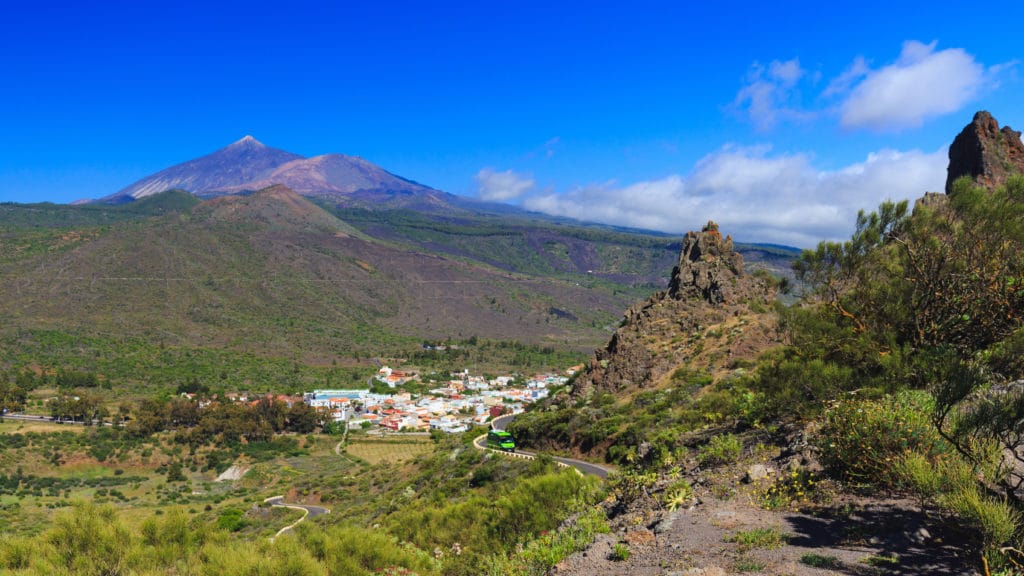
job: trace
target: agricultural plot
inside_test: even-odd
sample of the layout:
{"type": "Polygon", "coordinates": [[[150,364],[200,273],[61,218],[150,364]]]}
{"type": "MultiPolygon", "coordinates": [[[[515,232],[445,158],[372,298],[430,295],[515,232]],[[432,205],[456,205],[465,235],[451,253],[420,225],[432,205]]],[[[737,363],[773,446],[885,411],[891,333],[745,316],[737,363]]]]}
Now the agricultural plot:
{"type": "Polygon", "coordinates": [[[371,465],[383,463],[398,463],[407,461],[429,452],[433,449],[434,443],[429,437],[418,437],[382,440],[360,438],[351,440],[346,449],[347,454],[353,457],[361,459],[371,465]]]}

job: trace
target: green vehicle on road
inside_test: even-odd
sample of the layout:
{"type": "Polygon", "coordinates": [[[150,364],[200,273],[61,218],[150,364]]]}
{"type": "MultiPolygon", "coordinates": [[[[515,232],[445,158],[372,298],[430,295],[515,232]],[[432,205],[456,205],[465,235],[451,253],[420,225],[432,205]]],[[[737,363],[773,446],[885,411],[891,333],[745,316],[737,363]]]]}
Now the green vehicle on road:
{"type": "Polygon", "coordinates": [[[513,437],[509,432],[501,430],[489,430],[487,437],[487,447],[490,448],[511,452],[515,452],[515,443],[513,437]]]}

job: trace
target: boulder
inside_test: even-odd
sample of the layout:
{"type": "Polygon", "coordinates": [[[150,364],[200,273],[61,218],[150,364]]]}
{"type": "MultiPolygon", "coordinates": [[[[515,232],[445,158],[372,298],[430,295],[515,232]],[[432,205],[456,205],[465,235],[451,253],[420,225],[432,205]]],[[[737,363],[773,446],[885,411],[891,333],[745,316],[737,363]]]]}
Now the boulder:
{"type": "Polygon", "coordinates": [[[769,478],[774,472],[770,467],[763,464],[755,464],[749,467],[743,479],[744,483],[754,483],[769,478]]]}

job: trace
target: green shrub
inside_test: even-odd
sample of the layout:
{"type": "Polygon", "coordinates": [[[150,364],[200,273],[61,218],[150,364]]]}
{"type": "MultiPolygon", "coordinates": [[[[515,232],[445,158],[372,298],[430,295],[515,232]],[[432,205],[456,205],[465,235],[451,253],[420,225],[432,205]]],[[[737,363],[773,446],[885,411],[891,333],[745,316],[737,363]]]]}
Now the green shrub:
{"type": "Polygon", "coordinates": [[[813,501],[818,502],[827,501],[830,496],[826,491],[819,490],[819,481],[815,474],[805,469],[800,469],[781,476],[761,491],[754,492],[759,497],[760,503],[765,509],[774,510],[781,509],[792,505],[799,506],[802,502],[813,501]]]}
{"type": "Polygon", "coordinates": [[[584,512],[574,521],[556,531],[549,532],[532,541],[521,551],[509,557],[499,554],[491,556],[485,563],[486,567],[482,572],[490,576],[541,576],[548,573],[549,569],[571,554],[584,549],[592,542],[597,534],[610,532],[604,512],[598,507],[593,507],[584,512]]]}
{"type": "Polygon", "coordinates": [[[223,511],[219,516],[217,522],[217,526],[222,529],[233,532],[239,531],[249,524],[243,517],[243,511],[234,508],[230,508],[223,511]]]}
{"type": "MultiPolygon", "coordinates": [[[[350,527],[335,527],[325,531],[305,523],[299,527],[297,540],[312,557],[326,567],[329,574],[344,574],[361,575],[378,574],[390,568],[403,568],[414,574],[433,574],[437,563],[426,552],[401,543],[395,538],[381,531],[350,527]]],[[[319,573],[315,572],[293,572],[294,574],[319,573]]],[[[278,539],[282,542],[290,539],[278,539]]]]}
{"type": "Polygon", "coordinates": [[[836,402],[826,410],[821,419],[821,428],[815,440],[821,452],[821,462],[829,470],[849,482],[887,488],[899,487],[903,478],[898,464],[907,454],[918,453],[930,463],[953,451],[937,432],[930,419],[933,402],[928,394],[921,392],[902,392],[876,400],[849,400],[836,402]]]}
{"type": "Polygon", "coordinates": [[[801,556],[800,561],[801,563],[815,568],[831,570],[837,570],[842,567],[842,563],[837,557],[830,555],[823,555],[812,553],[808,553],[801,556]]]}
{"type": "Polygon", "coordinates": [[[665,506],[668,510],[673,511],[686,505],[694,499],[694,491],[692,487],[686,479],[681,479],[668,487],[665,491],[663,502],[665,506]]]}
{"type": "MultiPolygon", "coordinates": [[[[494,494],[483,495],[477,487],[470,496],[448,501],[447,495],[443,499],[406,506],[390,515],[386,523],[391,533],[423,550],[447,549],[458,543],[463,549],[509,552],[519,543],[529,540],[544,532],[556,529],[563,519],[589,504],[600,500],[601,495],[598,483],[591,477],[584,477],[572,471],[560,471],[506,483],[486,486],[484,490],[493,486],[494,494]]],[[[465,489],[466,479],[461,479],[451,489],[460,491],[465,489]]],[[[469,450],[465,452],[469,457],[480,458],[479,451],[469,450]]]]}
{"type": "Polygon", "coordinates": [[[703,466],[712,466],[729,464],[734,463],[738,460],[742,450],[742,444],[739,438],[732,434],[725,434],[712,437],[710,441],[700,448],[698,455],[699,462],[703,466]]]}
{"type": "Polygon", "coordinates": [[[629,559],[631,554],[630,550],[627,544],[619,542],[614,545],[608,559],[615,561],[625,561],[629,559]]]}
{"type": "Polygon", "coordinates": [[[167,482],[182,482],[187,480],[187,477],[184,475],[182,465],[180,461],[174,461],[169,465],[167,473],[167,482]]]}
{"type": "Polygon", "coordinates": [[[992,499],[987,497],[975,486],[960,489],[942,499],[943,505],[979,529],[985,548],[990,549],[998,547],[1008,542],[1013,538],[1022,515],[1006,502],[992,499]]]}
{"type": "Polygon", "coordinates": [[[33,557],[38,554],[37,547],[32,538],[9,536],[11,535],[4,535],[0,537],[0,569],[9,570],[27,569],[30,565],[33,557]]]}
{"type": "Polygon", "coordinates": [[[609,475],[609,485],[612,492],[618,500],[628,503],[637,500],[642,496],[646,496],[657,480],[657,474],[653,472],[641,472],[631,469],[627,469],[623,471],[609,475]]]}
{"type": "Polygon", "coordinates": [[[897,463],[896,470],[902,484],[911,489],[922,502],[929,502],[936,498],[944,488],[946,480],[936,465],[926,457],[917,453],[909,453],[900,458],[897,463]]]}
{"type": "Polygon", "coordinates": [[[726,542],[734,542],[744,549],[755,548],[759,548],[774,549],[782,547],[788,539],[789,535],[781,532],[778,528],[771,527],[769,528],[756,528],[738,532],[726,538],[726,542]]]}
{"type": "Polygon", "coordinates": [[[905,485],[913,490],[923,502],[934,502],[976,528],[980,534],[985,550],[991,552],[1012,540],[1022,519],[1021,513],[1008,503],[986,496],[973,468],[957,454],[950,454],[933,463],[920,454],[908,454],[901,458],[896,468],[905,485]]]}
{"type": "Polygon", "coordinates": [[[78,504],[70,512],[57,517],[52,528],[46,534],[45,541],[55,553],[55,564],[74,574],[119,574],[124,568],[124,563],[131,550],[132,534],[120,521],[114,509],[108,506],[98,506],[91,504],[78,504]]]}

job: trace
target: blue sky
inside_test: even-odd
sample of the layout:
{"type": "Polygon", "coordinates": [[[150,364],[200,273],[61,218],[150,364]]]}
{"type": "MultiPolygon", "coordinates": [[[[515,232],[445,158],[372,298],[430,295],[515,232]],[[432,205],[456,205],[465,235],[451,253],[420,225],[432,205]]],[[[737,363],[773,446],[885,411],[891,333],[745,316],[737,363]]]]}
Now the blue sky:
{"type": "Polygon", "coordinates": [[[361,156],[398,174],[453,193],[505,201],[548,213],[680,233],[713,218],[738,239],[804,245],[849,234],[857,210],[943,188],[947,144],[979,108],[990,110],[1001,123],[1024,129],[1020,45],[1016,28],[1024,19],[1022,3],[929,3],[926,9],[906,3],[770,3],[596,2],[268,3],[78,3],[8,6],[0,25],[0,201],[68,201],[107,195],[159,169],[214,151],[249,133],[268,145],[306,155],[337,152],[361,156]]]}

